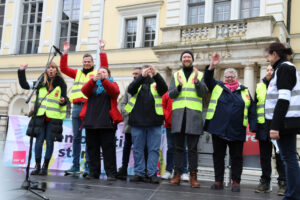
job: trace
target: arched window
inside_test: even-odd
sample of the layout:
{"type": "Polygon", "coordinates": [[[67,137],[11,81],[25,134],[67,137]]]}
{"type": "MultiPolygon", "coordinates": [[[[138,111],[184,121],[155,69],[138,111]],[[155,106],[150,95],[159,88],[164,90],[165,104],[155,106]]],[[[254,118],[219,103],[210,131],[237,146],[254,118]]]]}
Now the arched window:
{"type": "Polygon", "coordinates": [[[25,95],[18,95],[20,96],[15,96],[11,101],[9,105],[8,114],[9,115],[27,115],[29,112],[30,105],[25,103],[27,98],[25,95]]]}

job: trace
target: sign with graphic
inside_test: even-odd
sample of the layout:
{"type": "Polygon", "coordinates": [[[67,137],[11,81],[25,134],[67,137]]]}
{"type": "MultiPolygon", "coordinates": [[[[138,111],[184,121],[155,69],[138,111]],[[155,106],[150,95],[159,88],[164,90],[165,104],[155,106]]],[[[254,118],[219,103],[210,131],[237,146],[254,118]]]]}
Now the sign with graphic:
{"type": "MultiPolygon", "coordinates": [[[[29,144],[30,138],[26,134],[27,127],[31,118],[24,116],[9,116],[9,121],[7,134],[4,153],[3,162],[4,166],[17,167],[26,167],[28,159],[29,151],[29,144]]],[[[72,144],[73,140],[72,121],[71,119],[66,119],[63,123],[63,134],[64,138],[62,142],[55,142],[53,154],[49,165],[49,169],[61,170],[65,170],[69,169],[72,165],[72,157],[73,153],[72,144]]],[[[123,146],[124,144],[125,136],[122,132],[124,123],[119,123],[118,128],[116,132],[116,146],[117,168],[121,167],[122,163],[123,146]]],[[[81,147],[81,161],[80,165],[82,170],[84,168],[86,143],[85,138],[85,132],[83,128],[81,147]]],[[[128,173],[133,175],[134,171],[134,167],[133,150],[131,150],[130,158],[128,166],[128,173]]],[[[162,138],[162,145],[163,149],[162,156],[166,157],[166,148],[165,133],[162,138]]],[[[35,140],[34,138],[33,146],[31,163],[31,167],[35,167],[34,150],[35,140]]],[[[43,158],[46,151],[46,142],[44,142],[43,148],[43,152],[42,156],[43,158]]],[[[104,168],[102,154],[101,157],[102,163],[101,165],[103,174],[104,172],[104,168]]]]}
{"type": "Polygon", "coordinates": [[[255,138],[255,133],[250,132],[249,130],[249,126],[248,124],[246,135],[246,140],[244,144],[243,155],[243,166],[246,168],[261,168],[260,161],[260,160],[259,141],[255,138]]]}

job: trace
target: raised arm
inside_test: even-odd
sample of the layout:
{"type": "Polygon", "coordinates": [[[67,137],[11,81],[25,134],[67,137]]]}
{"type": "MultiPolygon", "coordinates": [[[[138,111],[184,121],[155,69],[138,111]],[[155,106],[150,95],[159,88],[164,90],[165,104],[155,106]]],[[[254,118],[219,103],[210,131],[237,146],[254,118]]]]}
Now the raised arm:
{"type": "Polygon", "coordinates": [[[20,85],[22,89],[24,89],[28,90],[32,88],[31,86],[30,88],[30,84],[27,81],[25,71],[28,66],[28,64],[24,64],[23,66],[22,64],[18,70],[18,75],[19,85],[20,85]]]}
{"type": "Polygon", "coordinates": [[[61,57],[60,62],[60,68],[61,72],[65,74],[71,78],[75,79],[77,73],[77,69],[73,69],[68,67],[68,53],[70,46],[69,42],[65,41],[67,42],[64,42],[64,55],[65,56],[61,57]]]}
{"type": "Polygon", "coordinates": [[[219,64],[220,60],[219,54],[216,53],[212,58],[210,65],[206,67],[204,75],[204,81],[210,92],[212,92],[213,89],[217,83],[217,81],[213,78],[214,74],[214,66],[218,64],[219,64]]]}

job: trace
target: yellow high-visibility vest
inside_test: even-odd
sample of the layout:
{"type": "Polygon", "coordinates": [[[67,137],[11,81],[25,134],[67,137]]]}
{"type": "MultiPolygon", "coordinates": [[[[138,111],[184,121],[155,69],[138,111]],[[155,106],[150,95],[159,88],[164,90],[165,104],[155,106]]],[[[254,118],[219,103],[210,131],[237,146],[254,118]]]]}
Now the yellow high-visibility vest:
{"type": "MultiPolygon", "coordinates": [[[[224,89],[219,85],[217,83],[212,92],[212,93],[206,116],[206,119],[211,120],[213,117],[217,106],[218,100],[224,89]]],[[[246,89],[241,90],[241,95],[245,105],[244,109],[243,126],[247,127],[248,111],[249,106],[251,105],[251,101],[248,89],[244,88],[246,89]]]]}
{"type": "Polygon", "coordinates": [[[79,98],[83,98],[87,99],[87,98],[81,91],[81,89],[85,83],[87,83],[94,74],[95,76],[97,72],[98,71],[94,70],[85,75],[81,70],[77,70],[76,76],[74,82],[71,93],[70,98],[69,97],[70,102],[73,102],[73,100],[79,98]]]}
{"type": "MultiPolygon", "coordinates": [[[[156,87],[156,83],[152,83],[150,86],[150,90],[152,95],[154,98],[155,106],[155,110],[157,115],[163,115],[162,102],[162,98],[158,93],[156,87]]],[[[124,108],[126,112],[131,113],[132,110],[136,102],[136,100],[142,86],[140,86],[136,94],[130,98],[130,99],[124,108]]]]}
{"type": "Polygon", "coordinates": [[[258,100],[256,108],[257,118],[257,122],[260,124],[264,124],[265,122],[265,103],[267,91],[267,87],[265,83],[262,82],[257,84],[256,93],[256,97],[258,100]]]}
{"type": "Polygon", "coordinates": [[[37,115],[37,116],[41,116],[45,115],[49,118],[54,119],[59,119],[64,120],[66,117],[67,106],[66,105],[62,106],[59,103],[59,101],[61,97],[61,90],[60,86],[58,86],[55,88],[48,94],[46,87],[43,87],[39,89],[38,102],[41,104],[38,110],[37,115]]]}
{"type": "MultiPolygon", "coordinates": [[[[193,80],[195,72],[193,72],[190,76],[188,80],[186,80],[186,78],[182,69],[174,73],[175,86],[178,87],[179,83],[177,79],[178,72],[182,79],[183,84],[182,87],[181,91],[177,97],[173,101],[172,106],[172,110],[180,109],[184,108],[188,108],[194,110],[203,112],[202,111],[202,98],[198,96],[195,87],[194,80],[193,80]]],[[[203,76],[203,72],[198,72],[198,76],[197,77],[199,81],[201,81],[203,76]]]]}

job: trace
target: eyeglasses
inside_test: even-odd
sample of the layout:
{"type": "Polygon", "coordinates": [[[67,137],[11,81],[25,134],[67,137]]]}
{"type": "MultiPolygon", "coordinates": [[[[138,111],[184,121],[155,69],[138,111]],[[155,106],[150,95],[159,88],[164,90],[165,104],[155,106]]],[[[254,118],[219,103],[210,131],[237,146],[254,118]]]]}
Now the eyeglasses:
{"type": "Polygon", "coordinates": [[[234,79],[236,77],[234,76],[224,76],[225,79],[234,79]]]}

